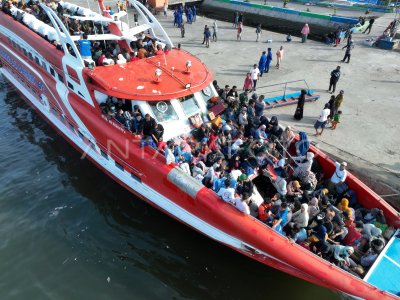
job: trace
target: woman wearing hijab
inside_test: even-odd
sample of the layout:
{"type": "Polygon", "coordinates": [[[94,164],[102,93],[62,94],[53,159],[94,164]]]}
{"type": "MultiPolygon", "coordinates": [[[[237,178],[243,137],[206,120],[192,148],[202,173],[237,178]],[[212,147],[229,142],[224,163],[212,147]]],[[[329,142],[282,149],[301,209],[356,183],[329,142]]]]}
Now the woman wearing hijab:
{"type": "Polygon", "coordinates": [[[298,101],[296,110],[294,115],[294,119],[299,120],[301,120],[303,117],[303,113],[305,101],[305,97],[307,93],[308,92],[304,89],[302,89],[298,101]]]}
{"type": "Polygon", "coordinates": [[[300,210],[299,210],[292,215],[292,221],[296,224],[301,228],[307,227],[308,225],[309,217],[308,208],[308,204],[304,203],[301,206],[300,210]]]}
{"type": "Polygon", "coordinates": [[[334,258],[339,262],[339,264],[343,263],[348,266],[350,266],[350,262],[349,258],[354,252],[354,248],[350,246],[334,245],[333,244],[334,251],[333,249],[334,254],[334,258]]]}
{"type": "Polygon", "coordinates": [[[307,38],[310,32],[309,25],[307,24],[305,24],[301,31],[302,37],[302,43],[305,43],[307,40],[307,38]]]}
{"type": "Polygon", "coordinates": [[[125,64],[127,61],[122,54],[118,54],[118,57],[117,64],[125,64]]]}
{"type": "Polygon", "coordinates": [[[348,207],[349,202],[348,199],[344,198],[340,202],[337,207],[340,211],[345,212],[346,212],[349,218],[352,219],[353,219],[353,215],[352,211],[350,207],[348,207]]]}
{"type": "Polygon", "coordinates": [[[294,161],[298,163],[297,164],[293,174],[294,177],[300,177],[302,173],[303,174],[304,174],[310,171],[312,166],[314,157],[314,153],[310,152],[307,152],[306,157],[304,160],[304,156],[297,157],[293,157],[294,161]]]}
{"type": "Polygon", "coordinates": [[[301,156],[305,156],[310,147],[310,143],[308,139],[307,134],[304,132],[300,132],[299,134],[300,140],[295,144],[296,146],[296,151],[297,155],[301,156]]]}
{"type": "Polygon", "coordinates": [[[318,214],[320,210],[318,204],[318,199],[315,197],[313,197],[308,204],[308,208],[309,220],[311,220],[318,214]]]}

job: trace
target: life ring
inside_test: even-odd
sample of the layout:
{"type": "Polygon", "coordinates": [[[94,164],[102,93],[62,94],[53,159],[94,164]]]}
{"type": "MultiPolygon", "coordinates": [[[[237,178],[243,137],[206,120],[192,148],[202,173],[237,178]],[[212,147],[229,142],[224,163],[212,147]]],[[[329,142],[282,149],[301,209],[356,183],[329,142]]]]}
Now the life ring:
{"type": "Polygon", "coordinates": [[[165,113],[168,109],[168,106],[166,102],[162,101],[161,101],[157,103],[156,106],[157,110],[161,112],[161,113],[165,113]]]}

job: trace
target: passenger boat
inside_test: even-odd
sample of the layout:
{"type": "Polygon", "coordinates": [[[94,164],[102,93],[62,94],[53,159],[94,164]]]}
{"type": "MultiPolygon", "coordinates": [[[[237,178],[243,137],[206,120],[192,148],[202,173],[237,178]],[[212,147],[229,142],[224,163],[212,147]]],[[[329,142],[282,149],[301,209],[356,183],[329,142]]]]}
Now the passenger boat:
{"type": "MultiPolygon", "coordinates": [[[[398,299],[392,290],[383,290],[339,268],[286,238],[256,219],[239,211],[233,206],[220,199],[217,194],[172,164],[167,165],[164,156],[151,147],[142,145],[140,139],[115,120],[103,114],[101,106],[110,97],[126,99],[127,105],[137,105],[143,114],[149,114],[165,127],[165,141],[180,135],[189,134],[192,128],[189,118],[198,118],[207,111],[207,102],[217,94],[212,82],[212,74],[200,60],[180,48],[176,48],[154,16],[140,3],[132,0],[131,5],[139,17],[141,24],[131,28],[121,20],[125,12],[110,15],[100,0],[103,15],[67,2],[60,2],[70,19],[92,22],[108,28],[108,30],[88,36],[91,41],[113,41],[124,47],[129,47],[129,43],[136,40],[136,36],[145,34],[163,47],[170,48],[170,52],[140,60],[108,66],[95,66],[91,59],[82,58],[75,43],[80,37],[71,35],[54,10],[40,3],[41,8],[51,24],[45,24],[29,14],[24,14],[13,6],[10,15],[0,11],[0,49],[1,73],[48,123],[73,146],[105,173],[131,192],[159,210],[203,234],[259,262],[308,281],[358,299],[398,299]]],[[[400,216],[398,212],[350,173],[345,183],[358,194],[359,202],[368,209],[374,207],[382,209],[389,225],[400,228],[400,216]]],[[[327,175],[332,174],[336,164],[325,154],[311,145],[311,149],[327,175]]]]}

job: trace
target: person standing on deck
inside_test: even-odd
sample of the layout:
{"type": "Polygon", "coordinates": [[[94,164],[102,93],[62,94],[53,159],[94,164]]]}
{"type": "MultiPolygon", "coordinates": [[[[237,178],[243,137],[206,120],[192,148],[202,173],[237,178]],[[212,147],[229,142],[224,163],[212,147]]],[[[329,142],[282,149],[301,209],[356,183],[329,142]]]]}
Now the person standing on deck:
{"type": "Polygon", "coordinates": [[[341,74],[340,70],[340,66],[337,66],[337,68],[331,72],[331,76],[330,81],[328,92],[331,92],[332,94],[335,93],[336,85],[339,79],[341,74]],[[332,88],[332,92],[331,91],[332,88]]]}
{"type": "Polygon", "coordinates": [[[260,77],[262,77],[262,76],[265,71],[267,62],[267,58],[266,51],[263,51],[258,64],[258,68],[260,71],[260,77]]]}
{"type": "Polygon", "coordinates": [[[256,89],[257,82],[260,76],[260,71],[257,67],[257,64],[254,64],[253,67],[254,68],[250,70],[251,78],[253,82],[253,90],[255,93],[256,89]]]}
{"type": "Polygon", "coordinates": [[[301,31],[302,37],[302,43],[305,43],[307,40],[307,38],[310,32],[310,29],[308,24],[305,24],[301,31]]]}
{"type": "Polygon", "coordinates": [[[277,62],[276,66],[278,70],[279,69],[282,61],[284,52],[283,47],[282,45],[279,50],[276,53],[277,58],[277,62]]]}
{"type": "Polygon", "coordinates": [[[269,73],[270,65],[273,59],[272,53],[272,49],[270,48],[268,48],[267,58],[265,70],[266,73],[269,73]]]}
{"type": "Polygon", "coordinates": [[[255,33],[256,31],[256,42],[258,42],[261,34],[262,32],[261,28],[261,24],[260,24],[258,25],[257,25],[256,29],[255,33]]]}
{"type": "Polygon", "coordinates": [[[82,34],[81,37],[81,39],[77,41],[82,59],[92,59],[91,47],[91,43],[88,39],[87,41],[87,36],[86,34],[82,34]]]}

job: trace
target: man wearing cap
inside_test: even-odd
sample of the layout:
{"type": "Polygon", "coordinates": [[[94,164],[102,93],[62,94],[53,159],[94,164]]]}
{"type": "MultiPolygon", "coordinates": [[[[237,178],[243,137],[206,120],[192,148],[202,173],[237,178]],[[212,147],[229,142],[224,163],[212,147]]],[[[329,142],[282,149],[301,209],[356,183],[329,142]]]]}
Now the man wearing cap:
{"type": "Polygon", "coordinates": [[[247,193],[251,195],[253,194],[254,185],[253,184],[250,180],[246,174],[243,174],[238,177],[238,179],[237,192],[242,195],[242,194],[247,193]]]}
{"type": "Polygon", "coordinates": [[[337,188],[338,185],[344,184],[345,181],[347,176],[347,169],[346,171],[347,163],[345,162],[343,162],[339,164],[338,162],[335,162],[336,168],[328,184],[327,188],[331,191],[337,188]]]}

